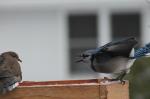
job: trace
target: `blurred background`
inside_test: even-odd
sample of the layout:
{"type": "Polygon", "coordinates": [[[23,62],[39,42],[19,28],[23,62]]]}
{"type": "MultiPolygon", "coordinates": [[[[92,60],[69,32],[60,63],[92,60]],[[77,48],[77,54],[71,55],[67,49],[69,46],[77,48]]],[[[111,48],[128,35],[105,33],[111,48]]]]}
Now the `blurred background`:
{"type": "MultiPolygon", "coordinates": [[[[89,64],[79,64],[75,63],[76,56],[80,54],[84,50],[97,47],[107,43],[111,41],[130,36],[138,37],[137,38],[139,42],[138,47],[142,46],[150,41],[150,0],[53,0],[1,0],[0,3],[0,52],[11,51],[16,51],[20,56],[23,61],[22,66],[23,80],[42,81],[47,80],[82,79],[90,79],[97,78],[100,74],[95,73],[90,69],[89,64]]],[[[150,58],[143,58],[137,60],[132,68],[131,74],[126,77],[130,80],[130,93],[131,99],[150,99],[150,58]]]]}

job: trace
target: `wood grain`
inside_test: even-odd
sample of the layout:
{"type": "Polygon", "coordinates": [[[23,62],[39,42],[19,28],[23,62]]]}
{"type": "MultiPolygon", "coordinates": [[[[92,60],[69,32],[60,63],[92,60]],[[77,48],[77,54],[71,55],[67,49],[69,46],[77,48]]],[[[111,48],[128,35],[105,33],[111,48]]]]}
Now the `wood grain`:
{"type": "Polygon", "coordinates": [[[125,85],[118,84],[104,85],[100,85],[99,80],[95,79],[90,79],[92,80],[74,80],[68,81],[70,80],[62,81],[55,81],[37,82],[22,82],[19,87],[18,87],[14,90],[6,94],[2,95],[0,95],[0,99],[129,99],[128,81],[125,85]]]}

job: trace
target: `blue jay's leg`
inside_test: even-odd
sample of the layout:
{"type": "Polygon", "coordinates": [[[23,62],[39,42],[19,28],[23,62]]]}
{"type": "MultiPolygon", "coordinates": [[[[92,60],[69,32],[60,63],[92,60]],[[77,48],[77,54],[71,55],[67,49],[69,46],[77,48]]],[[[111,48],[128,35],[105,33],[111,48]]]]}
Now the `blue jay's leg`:
{"type": "Polygon", "coordinates": [[[124,85],[125,83],[126,82],[122,79],[125,77],[126,73],[126,71],[123,71],[118,77],[114,79],[110,79],[110,81],[118,81],[118,79],[121,83],[122,84],[124,85]]]}

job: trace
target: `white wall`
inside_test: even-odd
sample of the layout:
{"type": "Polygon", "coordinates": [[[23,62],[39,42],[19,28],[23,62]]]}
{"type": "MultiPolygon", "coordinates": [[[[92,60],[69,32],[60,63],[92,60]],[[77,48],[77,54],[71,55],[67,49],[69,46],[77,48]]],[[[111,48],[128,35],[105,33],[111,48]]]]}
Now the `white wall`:
{"type": "Polygon", "coordinates": [[[150,4],[149,6],[145,6],[145,7],[142,11],[142,23],[141,21],[142,25],[141,23],[142,28],[142,32],[141,30],[142,34],[142,42],[143,46],[145,43],[149,43],[150,41],[150,4]]]}
{"type": "MultiPolygon", "coordinates": [[[[23,76],[23,80],[50,80],[71,79],[75,79],[69,76],[68,59],[68,40],[66,24],[66,13],[69,13],[73,11],[82,13],[83,12],[93,11],[97,12],[99,16],[99,20],[98,24],[99,28],[99,35],[98,39],[100,40],[101,44],[105,43],[111,40],[110,36],[109,17],[112,11],[126,11],[135,10],[142,11],[143,16],[142,17],[142,42],[149,42],[149,33],[150,29],[149,28],[149,21],[150,23],[149,16],[150,16],[149,11],[149,7],[148,5],[145,11],[145,6],[142,2],[146,3],[146,1],[142,0],[141,1],[137,0],[131,0],[133,1],[128,0],[118,1],[114,2],[114,0],[103,0],[98,2],[95,0],[88,0],[75,1],[63,0],[60,2],[57,0],[53,2],[52,0],[42,1],[44,0],[38,0],[38,3],[34,0],[12,0],[11,2],[5,1],[0,1],[0,52],[8,51],[10,50],[18,52],[18,53],[23,61],[22,66],[23,76]]],[[[85,78],[80,76],[76,75],[80,78],[85,78]]]]}
{"type": "Polygon", "coordinates": [[[65,70],[66,70],[65,66],[67,66],[65,60],[66,62],[66,51],[64,42],[65,43],[66,42],[65,35],[65,28],[64,21],[65,20],[61,18],[64,18],[62,13],[58,11],[46,10],[35,10],[13,9],[14,10],[8,9],[10,10],[1,10],[0,13],[0,52],[9,51],[9,50],[16,51],[20,56],[23,62],[21,63],[22,67],[23,76],[23,80],[49,80],[64,79],[65,75],[65,70]]]}

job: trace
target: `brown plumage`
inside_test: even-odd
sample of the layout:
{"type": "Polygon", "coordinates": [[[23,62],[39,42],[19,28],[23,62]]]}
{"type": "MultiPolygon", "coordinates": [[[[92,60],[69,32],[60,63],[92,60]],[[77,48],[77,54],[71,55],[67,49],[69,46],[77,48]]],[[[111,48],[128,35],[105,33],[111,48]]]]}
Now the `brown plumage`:
{"type": "Polygon", "coordinates": [[[18,61],[23,62],[19,59],[19,55],[18,57],[17,53],[13,52],[9,51],[11,52],[5,52],[0,55],[0,93],[7,93],[5,92],[10,91],[14,89],[22,79],[22,74],[20,65],[18,61]]]}

